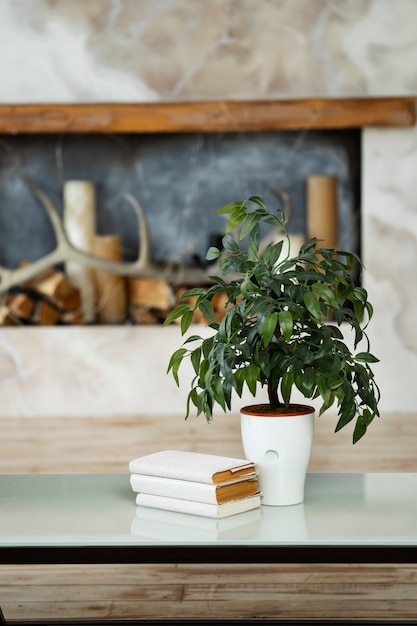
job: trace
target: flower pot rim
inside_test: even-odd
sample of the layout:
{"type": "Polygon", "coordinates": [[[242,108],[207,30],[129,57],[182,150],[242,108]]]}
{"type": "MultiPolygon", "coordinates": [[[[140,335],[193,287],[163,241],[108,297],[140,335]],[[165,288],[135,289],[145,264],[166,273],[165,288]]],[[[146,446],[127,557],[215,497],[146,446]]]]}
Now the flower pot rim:
{"type": "Polygon", "coordinates": [[[293,403],[286,407],[279,409],[272,410],[269,404],[262,404],[246,405],[239,410],[241,414],[261,417],[276,418],[297,417],[297,416],[310,414],[315,412],[314,407],[308,405],[293,403]]]}

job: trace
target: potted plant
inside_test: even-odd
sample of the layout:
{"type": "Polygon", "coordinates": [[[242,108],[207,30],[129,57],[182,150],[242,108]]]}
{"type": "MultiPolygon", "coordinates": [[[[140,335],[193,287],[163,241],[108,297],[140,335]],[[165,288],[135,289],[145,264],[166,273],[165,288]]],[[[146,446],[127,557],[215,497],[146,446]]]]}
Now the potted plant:
{"type": "Polygon", "coordinates": [[[297,388],[305,399],[321,399],[320,415],[336,403],[338,418],[335,430],[339,430],[354,420],[353,444],[361,438],[378,412],[379,392],[371,367],[378,359],[371,353],[366,328],[374,312],[365,289],[355,284],[351,273],[356,264],[362,269],[360,258],[351,252],[320,247],[317,238],[308,241],[292,256],[285,215],[279,211],[271,213],[261,197],[254,196],[243,202],[231,202],[216,212],[229,216],[221,249],[210,247],[207,260],[217,259],[219,271],[208,288],[193,288],[184,293],[180,302],[167,318],[165,325],[179,318],[183,336],[190,329],[196,309],[200,310],[209,321],[213,334],[205,338],[195,335],[188,337],[182,346],[172,354],[168,368],[179,386],[179,367],[185,358],[190,358],[195,374],[187,400],[186,417],[190,414],[191,405],[195,406],[197,415],[202,414],[211,422],[215,403],[230,411],[233,392],[240,397],[245,386],[255,396],[258,385],[267,387],[269,403],[241,408],[242,439],[246,456],[257,463],[264,504],[294,504],[303,500],[305,475],[310,457],[315,409],[307,405],[291,404],[291,392],[297,388]],[[226,292],[228,304],[222,321],[216,321],[211,300],[220,292],[226,292]],[[261,230],[272,226],[280,230],[283,236],[260,252],[261,230]],[[344,341],[346,330],[353,331],[354,354],[344,341]],[[358,346],[362,341],[365,347],[359,351],[358,346]],[[239,231],[239,237],[233,236],[232,231],[239,231]]]}

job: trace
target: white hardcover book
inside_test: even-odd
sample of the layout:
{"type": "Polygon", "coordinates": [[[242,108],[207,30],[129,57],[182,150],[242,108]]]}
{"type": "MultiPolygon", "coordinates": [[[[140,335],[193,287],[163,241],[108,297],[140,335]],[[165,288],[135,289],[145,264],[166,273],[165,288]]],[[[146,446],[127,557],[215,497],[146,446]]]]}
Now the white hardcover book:
{"type": "Polygon", "coordinates": [[[129,464],[130,474],[143,474],[212,484],[224,482],[254,472],[255,464],[249,460],[185,451],[165,450],[134,459],[129,464]]]}
{"type": "Polygon", "coordinates": [[[206,517],[219,519],[260,507],[261,501],[261,495],[259,494],[220,504],[210,504],[155,495],[139,493],[136,498],[136,502],[138,506],[142,506],[169,511],[173,511],[206,517]]]}
{"type": "Polygon", "coordinates": [[[256,472],[235,479],[218,484],[197,482],[142,474],[131,474],[130,479],[130,483],[133,491],[137,493],[151,494],[213,504],[217,504],[244,497],[255,494],[259,491],[256,472]]]}

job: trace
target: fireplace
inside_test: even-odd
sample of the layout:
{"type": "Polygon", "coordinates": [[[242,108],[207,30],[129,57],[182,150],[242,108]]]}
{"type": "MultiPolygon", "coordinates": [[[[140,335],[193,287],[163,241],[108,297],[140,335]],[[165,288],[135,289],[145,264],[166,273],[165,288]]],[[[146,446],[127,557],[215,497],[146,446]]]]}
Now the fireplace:
{"type": "MultiPolygon", "coordinates": [[[[376,160],[368,153],[375,137],[405,132],[414,124],[415,106],[412,98],[250,103],[207,103],[136,105],[25,105],[0,107],[0,129],[8,146],[15,139],[22,145],[36,137],[55,149],[52,160],[56,171],[57,153],[59,162],[60,145],[81,143],[86,136],[95,139],[98,146],[102,140],[125,143],[139,135],[145,135],[149,146],[155,137],[165,145],[169,134],[179,141],[188,136],[198,137],[202,131],[211,143],[218,137],[254,139],[259,135],[285,132],[294,138],[292,146],[316,133],[328,132],[354,140],[352,165],[362,156],[362,167],[353,180],[351,205],[368,204],[367,170],[376,160]]],[[[116,326],[34,327],[26,324],[0,329],[3,414],[9,416],[52,415],[109,415],[141,413],[182,413],[184,404],[177,390],[165,376],[166,358],[180,341],[178,329],[128,323],[116,326]],[[151,392],[161,389],[161,383],[167,392],[157,408],[151,392]]],[[[360,232],[346,226],[344,232],[356,233],[350,241],[368,260],[367,239],[374,225],[362,211],[349,218],[363,223],[360,232]]],[[[208,225],[203,238],[185,261],[200,264],[209,236],[218,234],[219,227],[217,223],[208,225]]],[[[61,198],[47,176],[39,179],[30,171],[30,179],[59,207],[61,198]]],[[[125,215],[128,233],[133,232],[131,207],[117,194],[116,215],[125,215]]],[[[128,262],[136,253],[137,241],[133,239],[125,248],[128,262]]],[[[35,201],[43,228],[48,229],[48,221],[39,202],[35,201]]],[[[150,221],[154,238],[159,223],[150,210],[150,221]]],[[[383,334],[382,316],[376,324],[377,332],[383,334]]],[[[22,260],[10,257],[6,262],[11,265],[22,260]]],[[[377,224],[379,236],[384,237],[383,226],[377,224]]],[[[219,196],[213,211],[224,201],[219,196]]],[[[268,186],[262,189],[276,199],[268,186]]],[[[41,251],[34,250],[31,262],[41,251]]],[[[204,220],[209,210],[204,206],[204,220]]],[[[26,186],[19,180],[22,190],[26,186]]]]}
{"type": "MultiPolygon", "coordinates": [[[[3,324],[43,325],[93,323],[160,323],[183,289],[206,282],[210,271],[205,260],[206,249],[221,238],[225,221],[214,211],[228,202],[257,195],[288,213],[290,231],[299,241],[314,236],[326,240],[329,228],[334,230],[323,244],[360,253],[360,200],[361,138],[358,111],[376,110],[374,123],[381,123],[377,108],[382,102],[352,103],[303,103],[305,120],[294,120],[294,111],[299,114],[300,103],[290,103],[290,113],[279,120],[288,103],[223,103],[223,109],[214,103],[188,105],[196,119],[193,133],[188,118],[177,124],[181,105],[165,105],[163,109],[171,120],[155,124],[161,104],[152,115],[152,106],[137,107],[136,127],[119,128],[116,114],[130,111],[124,106],[106,110],[114,115],[108,129],[102,129],[103,106],[87,108],[94,121],[73,127],[79,107],[73,107],[65,118],[60,107],[41,107],[28,129],[28,107],[16,107],[16,120],[10,128],[12,136],[3,135],[0,187],[0,264],[9,270],[26,265],[13,276],[4,276],[0,287],[3,294],[3,324]],[[90,258],[78,263],[66,251],[55,256],[50,254],[66,235],[77,248],[97,257],[104,256],[116,263],[111,273],[88,267],[90,258]],[[309,219],[308,183],[318,175],[324,179],[312,182],[323,187],[319,194],[334,193],[334,201],[320,195],[320,202],[334,204],[317,208],[314,227],[309,219]],[[49,208],[66,229],[60,234],[54,231],[49,208]],[[140,207],[145,214],[148,242],[141,241],[146,227],[133,209],[140,207]],[[139,260],[146,243],[153,270],[139,260]],[[338,108],[343,105],[349,113],[344,119],[338,108]],[[52,264],[59,273],[51,274],[52,264]],[[337,188],[327,192],[329,185],[337,188]]],[[[385,114],[394,120],[392,102],[386,104],[385,114]]],[[[395,101],[396,108],[405,101],[395,101]]]]}

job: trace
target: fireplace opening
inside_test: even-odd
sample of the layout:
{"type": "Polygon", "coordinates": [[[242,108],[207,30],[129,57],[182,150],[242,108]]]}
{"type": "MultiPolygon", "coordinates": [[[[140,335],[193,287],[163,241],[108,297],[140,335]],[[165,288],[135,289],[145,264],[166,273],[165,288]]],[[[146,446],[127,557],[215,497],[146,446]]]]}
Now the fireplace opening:
{"type": "MultiPolygon", "coordinates": [[[[328,209],[336,214],[336,245],[360,254],[360,223],[361,129],[291,131],[100,134],[58,134],[2,135],[0,143],[0,265],[9,269],[32,265],[56,249],[56,235],[45,202],[53,206],[69,237],[71,228],[66,215],[68,198],[73,193],[73,203],[82,202],[77,193],[87,194],[90,227],[99,245],[87,251],[115,262],[133,263],[140,251],[143,226],[136,213],[135,202],[143,209],[148,224],[150,257],[161,272],[141,278],[92,269],[89,313],[85,312],[85,288],[69,271],[69,263],[59,263],[2,293],[2,324],[54,324],[106,323],[131,324],[161,323],[183,289],[210,274],[205,259],[207,248],[219,239],[224,228],[225,219],[214,212],[227,202],[245,199],[251,195],[261,195],[270,206],[286,210],[289,218],[289,232],[296,237],[320,236],[320,232],[310,233],[308,188],[312,180],[334,185],[336,190],[334,205],[328,209]],[[171,281],[172,267],[176,270],[175,281],[171,281]]],[[[325,211],[322,216],[324,233],[332,216],[325,211]]],[[[81,248],[84,242],[75,240],[73,244],[81,248]]]]}

